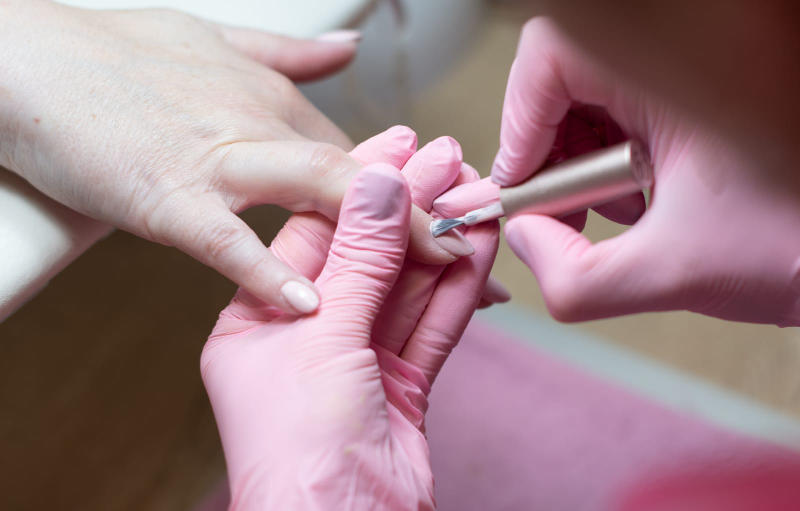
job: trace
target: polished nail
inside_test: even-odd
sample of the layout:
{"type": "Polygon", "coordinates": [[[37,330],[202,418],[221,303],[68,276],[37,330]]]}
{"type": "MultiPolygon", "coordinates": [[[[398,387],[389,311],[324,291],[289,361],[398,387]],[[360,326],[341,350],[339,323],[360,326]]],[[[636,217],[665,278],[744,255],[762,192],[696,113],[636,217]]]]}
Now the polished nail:
{"type": "Polygon", "coordinates": [[[281,292],[286,301],[294,308],[301,313],[310,313],[316,310],[319,305],[319,298],[313,289],[297,281],[287,281],[281,288],[281,292]]]}
{"type": "Polygon", "coordinates": [[[456,230],[452,230],[434,239],[441,248],[454,256],[459,257],[472,255],[476,250],[463,234],[456,230]]]}
{"type": "Polygon", "coordinates": [[[362,38],[361,32],[357,30],[339,30],[335,31],[327,32],[316,37],[315,40],[320,42],[337,43],[359,42],[362,38]]]}

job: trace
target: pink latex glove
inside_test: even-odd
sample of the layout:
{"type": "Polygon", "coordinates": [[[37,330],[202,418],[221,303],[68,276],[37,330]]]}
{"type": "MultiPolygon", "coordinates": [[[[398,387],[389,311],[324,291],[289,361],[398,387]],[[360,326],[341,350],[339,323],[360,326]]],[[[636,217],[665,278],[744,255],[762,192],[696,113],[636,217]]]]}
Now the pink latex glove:
{"type": "MultiPolygon", "coordinates": [[[[449,137],[441,137],[428,144],[416,154],[417,137],[413,130],[404,126],[395,126],[364,142],[352,150],[349,156],[363,164],[383,162],[404,170],[403,174],[410,183],[413,204],[418,211],[431,212],[432,202],[443,190],[478,179],[477,171],[462,161],[462,151],[457,142],[449,137]]],[[[313,280],[319,274],[324,264],[336,226],[333,222],[316,212],[293,214],[270,246],[270,250],[293,269],[302,275],[313,280]]],[[[498,282],[490,276],[478,307],[509,301],[511,294],[498,282]]],[[[464,237],[459,231],[453,230],[450,235],[437,238],[439,244],[448,251],[457,251],[470,244],[463,241],[464,237]]],[[[415,216],[412,209],[412,242],[414,231],[429,231],[429,216],[415,216]]],[[[419,263],[418,268],[431,268],[428,272],[435,272],[444,267],[419,263]]],[[[407,253],[415,260],[415,246],[410,242],[407,253]]]]}
{"type": "MultiPolygon", "coordinates": [[[[503,113],[500,149],[491,176],[498,184],[509,185],[525,179],[548,158],[560,125],[570,109],[577,106],[590,113],[595,134],[585,129],[577,152],[608,142],[602,129],[597,130],[598,111],[611,117],[627,135],[643,140],[649,146],[656,176],[651,205],[642,218],[621,236],[593,244],[569,225],[541,215],[522,215],[507,222],[505,232],[512,249],[530,267],[537,278],[550,311],[558,320],[575,321],[647,311],[683,309],[732,320],[790,325],[800,325],[800,235],[800,191],[797,184],[780,183],[701,125],[642,91],[622,83],[572,45],[548,19],[537,18],[526,23],[509,80],[503,113]]],[[[635,204],[628,209],[635,216],[635,204]]]]}
{"type": "Polygon", "coordinates": [[[355,148],[354,158],[403,165],[408,184],[386,164],[371,164],[357,176],[346,195],[335,237],[327,253],[329,223],[313,215],[295,215],[272,245],[279,257],[289,255],[296,270],[315,280],[323,299],[319,311],[311,316],[291,319],[241,290],[221,317],[203,352],[201,370],[218,423],[227,461],[234,509],[434,509],[433,486],[423,425],[429,387],[447,354],[457,342],[480,299],[497,247],[496,223],[470,228],[465,234],[475,248],[473,256],[419,275],[424,293],[413,282],[416,263],[404,262],[409,216],[409,187],[418,204],[431,200],[455,181],[465,179],[458,146],[449,138],[439,139],[412,156],[415,137],[407,128],[395,128],[355,148]],[[381,337],[387,320],[408,333],[403,343],[381,337]]]}

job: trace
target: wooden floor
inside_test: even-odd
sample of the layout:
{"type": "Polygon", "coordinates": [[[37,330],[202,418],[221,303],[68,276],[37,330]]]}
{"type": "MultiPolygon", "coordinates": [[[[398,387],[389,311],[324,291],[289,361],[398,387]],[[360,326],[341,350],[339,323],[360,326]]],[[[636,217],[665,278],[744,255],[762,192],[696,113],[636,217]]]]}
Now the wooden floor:
{"type": "MultiPolygon", "coordinates": [[[[198,366],[199,353],[217,314],[235,290],[229,282],[174,250],[149,244],[124,233],[114,233],[55,279],[47,289],[0,327],[0,510],[188,510],[223,477],[223,462],[211,413],[200,380],[198,366]]],[[[800,343],[797,330],[728,323],[685,313],[669,313],[595,322],[576,326],[800,417],[800,343]]],[[[416,104],[408,116],[424,141],[448,133],[462,142],[466,158],[485,174],[496,150],[502,95],[521,20],[517,14],[496,8],[459,63],[416,104]]],[[[534,280],[505,246],[501,251],[495,273],[511,289],[519,305],[542,311],[542,303],[534,280]]],[[[275,209],[249,211],[246,218],[266,240],[272,238],[283,218],[275,209]]],[[[614,228],[603,221],[591,221],[589,231],[595,239],[615,233],[614,228]]],[[[368,135],[373,126],[350,126],[355,140],[368,135]]]]}

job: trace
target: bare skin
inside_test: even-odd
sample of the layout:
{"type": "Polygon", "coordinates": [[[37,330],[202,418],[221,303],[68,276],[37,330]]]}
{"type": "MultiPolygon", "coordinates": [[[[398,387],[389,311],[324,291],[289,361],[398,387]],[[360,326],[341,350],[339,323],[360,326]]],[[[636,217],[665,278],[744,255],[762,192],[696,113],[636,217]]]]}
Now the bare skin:
{"type": "MultiPolygon", "coordinates": [[[[315,309],[316,292],[311,283],[275,257],[236,213],[257,204],[274,203],[296,212],[316,211],[335,221],[346,186],[362,166],[346,153],[353,146],[348,137],[303,97],[291,80],[321,77],[345,66],[355,54],[357,41],[303,41],[250,30],[221,26],[173,11],[88,11],[39,0],[0,0],[0,165],[18,174],[48,196],[84,214],[158,243],[174,246],[230,278],[262,300],[287,311],[305,313],[315,309]],[[292,281],[304,288],[298,301],[298,286],[283,287],[292,281]]],[[[442,247],[426,232],[429,215],[417,209],[411,239],[416,257],[436,265],[451,262],[461,255],[442,247]]]]}

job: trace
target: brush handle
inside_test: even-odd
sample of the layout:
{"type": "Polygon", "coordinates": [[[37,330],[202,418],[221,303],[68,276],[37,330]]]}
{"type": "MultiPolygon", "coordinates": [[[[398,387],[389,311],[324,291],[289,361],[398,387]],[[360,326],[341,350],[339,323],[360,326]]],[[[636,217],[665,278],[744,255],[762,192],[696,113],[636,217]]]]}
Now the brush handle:
{"type": "Polygon", "coordinates": [[[653,171],[646,148],[639,141],[629,141],[570,159],[538,172],[531,178],[519,185],[500,189],[500,199],[505,215],[509,216],[516,213],[534,213],[555,216],[562,216],[606,203],[649,187],[653,184],[653,171]]]}

